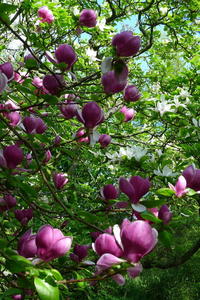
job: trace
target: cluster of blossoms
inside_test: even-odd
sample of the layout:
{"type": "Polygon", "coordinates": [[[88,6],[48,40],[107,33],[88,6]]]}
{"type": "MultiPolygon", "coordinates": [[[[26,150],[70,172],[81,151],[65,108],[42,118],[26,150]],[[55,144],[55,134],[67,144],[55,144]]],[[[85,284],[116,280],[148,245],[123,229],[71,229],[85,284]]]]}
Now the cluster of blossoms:
{"type": "Polygon", "coordinates": [[[18,245],[18,253],[23,256],[27,258],[32,258],[36,257],[41,259],[47,262],[54,259],[64,255],[70,250],[72,242],[72,237],[64,236],[62,232],[58,228],[54,228],[50,225],[44,225],[38,230],[37,234],[32,234],[31,230],[28,230],[20,239],[18,245]]]}
{"type": "MultiPolygon", "coordinates": [[[[130,277],[135,277],[139,275],[142,270],[142,266],[139,261],[146,255],[153,250],[157,242],[157,233],[156,229],[152,228],[149,224],[143,221],[137,221],[131,222],[126,218],[122,223],[120,227],[116,224],[113,228],[113,234],[109,233],[104,233],[99,235],[95,241],[93,245],[93,249],[100,257],[96,265],[96,275],[100,274],[106,270],[112,268],[113,266],[123,264],[128,262],[129,267],[125,266],[130,277]]],[[[125,281],[124,277],[116,272],[115,271],[112,277],[118,284],[122,285],[125,281]]]]}

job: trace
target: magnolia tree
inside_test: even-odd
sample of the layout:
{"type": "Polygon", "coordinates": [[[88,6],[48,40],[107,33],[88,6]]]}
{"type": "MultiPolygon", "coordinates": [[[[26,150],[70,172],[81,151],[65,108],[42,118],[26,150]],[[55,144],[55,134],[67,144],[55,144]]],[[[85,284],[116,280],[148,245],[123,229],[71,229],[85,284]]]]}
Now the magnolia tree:
{"type": "Polygon", "coordinates": [[[3,299],[70,299],[75,299],[78,289],[96,289],[101,281],[113,280],[122,286],[128,277],[134,279],[146,268],[158,268],[165,269],[180,265],[190,259],[200,248],[200,240],[191,236],[190,247],[186,247],[181,253],[177,251],[179,223],[187,219],[189,233],[199,213],[200,174],[199,137],[199,104],[197,96],[197,72],[199,61],[197,54],[197,12],[195,0],[179,2],[175,1],[83,1],[9,0],[0,4],[1,55],[0,70],[0,223],[1,227],[0,244],[0,289],[3,299]]]}

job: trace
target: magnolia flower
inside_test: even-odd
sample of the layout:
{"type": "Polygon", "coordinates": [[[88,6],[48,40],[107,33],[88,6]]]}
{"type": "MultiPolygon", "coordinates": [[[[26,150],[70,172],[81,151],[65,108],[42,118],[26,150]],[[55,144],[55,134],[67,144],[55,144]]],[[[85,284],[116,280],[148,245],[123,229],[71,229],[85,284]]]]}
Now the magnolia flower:
{"type": "Polygon", "coordinates": [[[189,166],[184,170],[182,174],[185,178],[187,183],[187,187],[188,187],[198,192],[200,191],[200,169],[197,169],[195,168],[191,165],[189,166]]]}
{"type": "Polygon", "coordinates": [[[109,200],[116,199],[118,196],[118,192],[115,186],[111,184],[107,184],[109,185],[105,185],[101,190],[101,194],[104,200],[108,201],[109,200]]]}
{"type": "Polygon", "coordinates": [[[38,9],[38,17],[42,18],[41,19],[40,22],[48,22],[46,23],[50,24],[54,21],[54,17],[52,11],[47,8],[49,7],[44,6],[38,9]]]}
{"type": "Polygon", "coordinates": [[[159,10],[163,16],[164,15],[168,12],[168,7],[160,7],[159,10]]]}
{"type": "Polygon", "coordinates": [[[97,60],[96,54],[97,56],[97,51],[92,50],[94,49],[88,48],[86,50],[86,54],[89,58],[90,62],[93,62],[99,60],[98,58],[97,60]]]}
{"type": "Polygon", "coordinates": [[[180,91],[180,96],[186,98],[190,96],[190,94],[187,89],[181,88],[180,91]]]}
{"type": "Polygon", "coordinates": [[[171,170],[168,166],[164,166],[164,167],[161,172],[159,168],[156,170],[154,170],[154,174],[159,176],[168,177],[173,177],[179,174],[177,173],[173,173],[172,170],[172,168],[171,170]]]}
{"type": "Polygon", "coordinates": [[[168,184],[171,190],[172,189],[174,191],[176,196],[180,198],[181,197],[188,192],[188,189],[186,189],[187,183],[185,177],[181,175],[182,176],[179,176],[178,180],[175,186],[170,183],[168,183],[168,184]]]}
{"type": "Polygon", "coordinates": [[[128,159],[135,158],[136,161],[140,161],[141,158],[146,155],[146,154],[148,150],[143,148],[140,146],[131,146],[133,147],[121,148],[120,149],[120,155],[122,155],[123,157],[123,155],[127,156],[128,159]]]}
{"type": "Polygon", "coordinates": [[[60,190],[60,188],[61,190],[68,181],[68,178],[66,174],[60,173],[56,173],[53,175],[53,179],[55,187],[60,190]]]}
{"type": "Polygon", "coordinates": [[[50,225],[43,225],[39,230],[36,235],[35,240],[37,248],[37,256],[43,260],[47,262],[51,260],[59,257],[64,255],[64,254],[70,250],[72,242],[72,237],[66,236],[64,236],[62,232],[58,229],[54,228],[50,225]]]}
{"type": "Polygon", "coordinates": [[[162,102],[157,102],[156,106],[156,110],[159,111],[159,112],[162,117],[164,113],[167,112],[174,112],[174,109],[170,108],[172,107],[172,104],[168,103],[163,97],[162,102]]]}
{"type": "Polygon", "coordinates": [[[101,18],[103,19],[98,19],[97,22],[97,27],[102,31],[107,28],[108,28],[110,27],[106,26],[106,18],[101,18]]]}
{"type": "MultiPolygon", "coordinates": [[[[150,182],[147,178],[143,178],[139,176],[133,176],[128,180],[123,177],[122,176],[119,180],[119,186],[120,190],[128,196],[130,200],[133,204],[137,204],[142,197],[149,191],[150,187],[150,182]]],[[[145,206],[140,209],[145,210],[145,206]]],[[[137,209],[137,207],[132,207],[135,209],[137,209]]]]}
{"type": "Polygon", "coordinates": [[[181,107],[187,108],[186,107],[186,105],[181,103],[180,101],[179,103],[179,96],[175,95],[177,96],[174,96],[174,99],[172,105],[175,105],[176,108],[181,107]]]}
{"type": "Polygon", "coordinates": [[[112,40],[112,44],[116,49],[117,55],[127,57],[135,55],[139,50],[141,42],[140,37],[138,36],[134,36],[132,32],[130,31],[124,31],[114,36],[112,40]]]}
{"type": "Polygon", "coordinates": [[[93,128],[95,127],[104,121],[104,115],[102,110],[96,102],[92,101],[93,102],[87,102],[89,103],[85,104],[82,110],[83,111],[77,111],[77,119],[81,122],[83,123],[86,128],[93,128]]]}
{"type": "Polygon", "coordinates": [[[97,22],[97,15],[95,11],[91,9],[83,9],[81,12],[79,20],[80,25],[85,26],[91,28],[96,26],[97,22]]]}

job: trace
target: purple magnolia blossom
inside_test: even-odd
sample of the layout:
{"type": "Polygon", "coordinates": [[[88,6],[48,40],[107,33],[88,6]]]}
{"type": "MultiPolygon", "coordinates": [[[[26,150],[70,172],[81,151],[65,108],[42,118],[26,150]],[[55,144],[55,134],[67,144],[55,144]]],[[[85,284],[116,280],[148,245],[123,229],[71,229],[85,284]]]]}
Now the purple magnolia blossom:
{"type": "Polygon", "coordinates": [[[43,85],[48,92],[53,95],[57,95],[63,89],[64,85],[64,80],[62,75],[45,75],[45,77],[43,79],[43,85]]]}
{"type": "Polygon", "coordinates": [[[71,46],[67,44],[62,44],[57,48],[55,52],[55,56],[57,60],[57,63],[65,63],[67,65],[66,70],[70,69],[75,62],[77,61],[77,57],[75,52],[71,46]]]}
{"type": "Polygon", "coordinates": [[[68,181],[68,179],[66,175],[62,173],[55,173],[53,176],[53,178],[54,184],[57,189],[62,189],[64,186],[68,181]]]}
{"type": "Polygon", "coordinates": [[[75,115],[76,117],[77,111],[77,106],[74,102],[73,100],[67,100],[65,101],[64,101],[62,105],[60,107],[60,111],[61,111],[63,115],[67,120],[73,118],[75,115]]]}
{"type": "Polygon", "coordinates": [[[94,249],[97,254],[101,256],[102,255],[106,253],[109,253],[114,255],[117,257],[121,257],[123,254],[122,250],[117,243],[114,236],[110,234],[104,233],[98,236],[93,245],[94,249]]]}
{"type": "Polygon", "coordinates": [[[156,230],[150,226],[147,222],[139,220],[134,222],[131,222],[126,219],[122,222],[120,236],[121,241],[120,242],[119,237],[117,237],[118,242],[122,244],[124,252],[123,257],[124,257],[128,260],[134,263],[136,263],[144,256],[151,252],[155,246],[157,242],[157,236],[158,234],[156,230]]]}
{"type": "Polygon", "coordinates": [[[50,24],[54,21],[54,17],[51,10],[48,9],[48,7],[44,6],[38,9],[38,17],[43,19],[40,20],[41,23],[48,22],[46,23],[50,24]]]}
{"type": "Polygon", "coordinates": [[[170,189],[172,189],[175,193],[176,196],[180,198],[181,197],[187,193],[188,191],[188,189],[186,189],[187,183],[185,177],[181,175],[182,176],[179,176],[178,180],[175,186],[170,183],[169,184],[170,189]]]}
{"type": "MultiPolygon", "coordinates": [[[[0,71],[0,93],[1,93],[5,90],[7,86],[8,80],[5,74],[0,71]]],[[[4,108],[0,106],[0,109],[2,109],[4,108]]]]}
{"type": "Polygon", "coordinates": [[[61,142],[61,137],[58,135],[57,135],[54,140],[54,143],[56,146],[60,144],[61,142]]]}
{"type": "Polygon", "coordinates": [[[41,134],[45,132],[47,128],[46,124],[44,122],[41,118],[33,116],[26,116],[23,121],[23,124],[25,128],[27,133],[32,134],[41,134]]]}
{"type": "Polygon", "coordinates": [[[77,111],[77,119],[81,122],[83,123],[86,128],[93,128],[95,127],[104,121],[104,115],[102,110],[98,105],[97,103],[93,101],[94,102],[89,102],[83,106],[82,112],[77,111]]]}
{"type": "Polygon", "coordinates": [[[125,88],[124,93],[124,99],[129,102],[134,102],[138,100],[139,100],[139,99],[141,96],[136,86],[132,85],[129,85],[125,88]]]}
{"type": "Polygon", "coordinates": [[[117,72],[116,70],[109,71],[102,76],[101,81],[104,88],[105,93],[108,94],[112,94],[117,93],[123,90],[127,84],[128,73],[128,69],[126,65],[122,65],[121,70],[117,72]]]}
{"type": "Polygon", "coordinates": [[[86,134],[85,130],[82,128],[78,129],[79,130],[75,133],[75,137],[79,139],[76,139],[77,142],[83,142],[88,143],[89,141],[89,140],[88,136],[85,136],[86,134]]]}
{"type": "Polygon", "coordinates": [[[100,136],[98,142],[99,142],[102,148],[104,148],[108,146],[111,142],[112,138],[108,135],[107,134],[103,134],[101,135],[100,136]]]}
{"type": "Polygon", "coordinates": [[[83,9],[81,12],[79,20],[80,25],[85,26],[91,28],[96,26],[97,22],[97,15],[95,11],[91,9],[83,9]]]}
{"type": "Polygon", "coordinates": [[[160,209],[159,210],[158,214],[158,218],[162,220],[165,225],[167,225],[170,221],[172,217],[172,212],[170,211],[168,206],[166,205],[162,205],[160,209]]]}
{"type": "Polygon", "coordinates": [[[123,106],[120,111],[124,116],[124,122],[127,122],[133,119],[136,113],[134,109],[130,109],[125,106],[123,106]]]}
{"type": "Polygon", "coordinates": [[[3,151],[1,149],[0,154],[0,166],[3,167],[10,169],[15,169],[17,165],[18,165],[22,162],[23,158],[23,153],[21,149],[17,146],[16,145],[12,145],[4,148],[3,151]]]}
{"type": "Polygon", "coordinates": [[[118,192],[115,186],[111,184],[107,184],[109,185],[105,185],[102,189],[101,192],[101,194],[105,200],[109,200],[116,199],[118,196],[118,192]]]}
{"type": "Polygon", "coordinates": [[[36,235],[33,235],[31,229],[30,229],[24,233],[20,239],[18,243],[18,251],[19,255],[23,256],[27,258],[32,258],[36,256],[37,251],[37,247],[35,241],[36,235]]]}
{"type": "Polygon", "coordinates": [[[58,229],[54,228],[50,225],[43,225],[39,230],[36,235],[37,256],[46,262],[54,259],[64,255],[70,250],[72,242],[72,237],[66,236],[64,236],[62,232],[58,229]]]}
{"type": "Polygon", "coordinates": [[[30,207],[29,209],[15,210],[14,213],[17,220],[24,226],[33,218],[33,211],[30,207]]]}
{"type": "Polygon", "coordinates": [[[112,44],[115,48],[116,46],[116,51],[117,55],[123,57],[127,57],[135,55],[139,50],[141,42],[140,37],[138,36],[133,36],[132,32],[130,31],[124,31],[114,36],[112,40],[112,44]]]}
{"type": "Polygon", "coordinates": [[[11,194],[7,194],[6,196],[5,194],[3,198],[0,198],[0,212],[2,212],[10,209],[15,206],[16,206],[17,202],[15,196],[14,198],[11,194]]]}
{"type": "Polygon", "coordinates": [[[182,174],[185,178],[187,183],[187,187],[192,189],[196,191],[200,191],[200,169],[196,169],[191,165],[189,166],[184,170],[182,174]]]}
{"type": "Polygon", "coordinates": [[[47,150],[45,153],[43,163],[46,164],[47,164],[52,157],[52,155],[50,151],[51,150],[47,150]]]}
{"type": "MultiPolygon", "coordinates": [[[[10,122],[9,124],[14,127],[18,125],[21,120],[21,117],[19,112],[15,111],[10,111],[12,112],[3,112],[3,114],[10,122]]],[[[19,105],[18,107],[13,101],[9,100],[8,101],[7,100],[3,106],[2,104],[2,109],[12,110],[15,109],[19,109],[19,105]]]]}
{"type": "Polygon", "coordinates": [[[74,261],[78,263],[82,261],[88,254],[88,249],[91,247],[87,245],[83,245],[75,244],[73,251],[74,252],[70,254],[70,258],[74,261]]]}
{"type": "Polygon", "coordinates": [[[122,177],[119,180],[119,184],[120,190],[128,196],[131,202],[135,204],[139,202],[140,198],[141,198],[148,192],[150,187],[150,183],[148,179],[143,178],[139,176],[133,176],[129,179],[131,180],[128,180],[122,177]]]}
{"type": "Polygon", "coordinates": [[[9,62],[5,62],[7,63],[0,64],[0,71],[7,77],[8,81],[12,80],[14,76],[14,72],[12,64],[9,62]]]}

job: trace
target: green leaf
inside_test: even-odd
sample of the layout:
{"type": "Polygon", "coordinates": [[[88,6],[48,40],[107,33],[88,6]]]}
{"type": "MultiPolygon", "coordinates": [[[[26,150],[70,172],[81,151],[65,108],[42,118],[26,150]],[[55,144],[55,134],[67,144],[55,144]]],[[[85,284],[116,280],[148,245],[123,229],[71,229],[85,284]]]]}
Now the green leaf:
{"type": "Polygon", "coordinates": [[[170,197],[176,193],[172,190],[168,188],[162,188],[158,190],[157,189],[157,193],[164,196],[170,197]]]}
{"type": "Polygon", "coordinates": [[[192,196],[198,193],[192,189],[188,188],[189,191],[188,191],[186,195],[188,196],[192,196]]]}
{"type": "Polygon", "coordinates": [[[40,96],[46,101],[51,104],[56,104],[58,102],[58,98],[57,97],[52,95],[46,95],[48,94],[40,96]]]}
{"type": "Polygon", "coordinates": [[[1,238],[0,241],[0,249],[2,249],[6,247],[8,242],[5,240],[1,238]]]}
{"type": "Polygon", "coordinates": [[[58,280],[58,281],[63,279],[63,278],[59,271],[55,269],[51,269],[51,273],[56,280],[58,280]]]}
{"type": "Polygon", "coordinates": [[[162,223],[162,220],[161,220],[151,213],[151,212],[146,211],[142,213],[141,212],[141,217],[145,219],[146,220],[153,221],[151,222],[158,223],[162,223]]]}
{"type": "Polygon", "coordinates": [[[158,207],[166,203],[166,200],[165,199],[161,199],[159,200],[147,200],[141,201],[141,205],[142,204],[148,208],[153,208],[158,207]]]}
{"type": "Polygon", "coordinates": [[[34,284],[41,300],[59,300],[59,290],[57,286],[53,286],[51,285],[43,279],[36,277],[34,280],[34,284]]]}
{"type": "Polygon", "coordinates": [[[31,267],[32,265],[32,263],[30,261],[23,257],[18,255],[12,255],[6,262],[6,268],[10,271],[14,273],[22,272],[26,270],[27,267],[31,267]]]}
{"type": "Polygon", "coordinates": [[[15,288],[11,288],[7,290],[1,295],[0,296],[0,300],[3,299],[1,300],[10,299],[12,298],[7,298],[5,297],[17,294],[21,294],[23,292],[19,289],[15,288]]]}
{"type": "Polygon", "coordinates": [[[0,12],[5,12],[3,13],[8,12],[9,12],[9,13],[16,10],[17,8],[17,6],[15,5],[8,4],[4,3],[0,3],[0,12]]]}
{"type": "Polygon", "coordinates": [[[25,67],[27,67],[29,69],[37,68],[38,64],[36,60],[32,59],[27,59],[25,63],[25,67]]]}
{"type": "Polygon", "coordinates": [[[171,233],[168,231],[164,230],[159,232],[159,236],[158,236],[160,241],[165,245],[163,246],[169,247],[170,249],[172,242],[172,237],[173,237],[171,233]]]}

